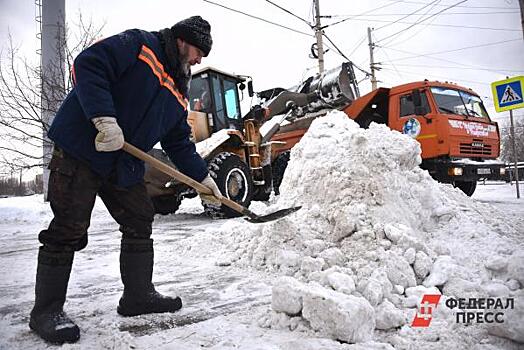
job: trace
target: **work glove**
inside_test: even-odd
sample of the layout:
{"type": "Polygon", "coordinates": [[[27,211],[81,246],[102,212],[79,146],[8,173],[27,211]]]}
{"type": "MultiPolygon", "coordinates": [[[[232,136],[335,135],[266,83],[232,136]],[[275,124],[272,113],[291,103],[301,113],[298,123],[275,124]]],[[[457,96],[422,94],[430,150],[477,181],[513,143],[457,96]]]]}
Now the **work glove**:
{"type": "Polygon", "coordinates": [[[122,148],[124,144],[124,138],[123,133],[117,122],[116,118],[107,116],[102,116],[100,117],[92,118],[95,127],[99,132],[95,139],[95,147],[97,151],[102,152],[107,152],[116,151],[122,148]]]}
{"type": "Polygon", "coordinates": [[[213,195],[206,194],[202,193],[199,193],[201,199],[205,202],[215,206],[220,206],[221,204],[220,200],[218,199],[222,197],[222,195],[217,185],[211,176],[208,174],[205,179],[201,181],[201,184],[205,186],[211,190],[213,194],[213,195]]]}

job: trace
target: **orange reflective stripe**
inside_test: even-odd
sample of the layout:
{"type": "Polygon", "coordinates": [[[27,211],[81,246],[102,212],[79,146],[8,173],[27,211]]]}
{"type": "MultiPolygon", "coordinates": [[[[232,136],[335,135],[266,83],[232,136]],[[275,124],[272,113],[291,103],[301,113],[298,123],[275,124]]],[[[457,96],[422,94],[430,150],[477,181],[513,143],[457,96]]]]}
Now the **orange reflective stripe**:
{"type": "Polygon", "coordinates": [[[174,95],[185,110],[187,109],[188,101],[178,90],[174,81],[165,71],[163,66],[158,60],[155,55],[153,51],[144,45],[143,45],[139,54],[138,58],[146,63],[151,69],[153,73],[159,79],[160,85],[165,87],[174,95]]]}

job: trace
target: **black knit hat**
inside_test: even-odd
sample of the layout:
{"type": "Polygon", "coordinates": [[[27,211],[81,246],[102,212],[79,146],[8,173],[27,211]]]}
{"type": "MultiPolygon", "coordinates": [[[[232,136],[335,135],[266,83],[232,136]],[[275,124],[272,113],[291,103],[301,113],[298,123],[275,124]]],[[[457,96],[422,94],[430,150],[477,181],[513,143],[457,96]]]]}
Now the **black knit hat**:
{"type": "Polygon", "coordinates": [[[179,38],[200,49],[204,52],[204,56],[208,56],[212,46],[211,27],[209,23],[200,16],[193,16],[177,23],[170,28],[174,36],[179,38]]]}

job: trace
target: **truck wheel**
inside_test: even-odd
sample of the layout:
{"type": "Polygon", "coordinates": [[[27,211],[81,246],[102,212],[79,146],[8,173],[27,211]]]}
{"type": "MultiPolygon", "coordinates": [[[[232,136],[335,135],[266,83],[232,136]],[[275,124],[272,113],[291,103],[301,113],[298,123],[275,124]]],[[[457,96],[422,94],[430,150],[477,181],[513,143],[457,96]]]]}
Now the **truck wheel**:
{"type": "Polygon", "coordinates": [[[454,186],[459,188],[461,190],[468,196],[472,196],[475,191],[477,184],[477,182],[475,181],[455,181],[454,186]]]}
{"type": "Polygon", "coordinates": [[[178,209],[180,205],[181,201],[177,196],[173,195],[161,195],[159,196],[151,197],[155,212],[155,214],[167,215],[168,214],[175,213],[178,209]]]}
{"type": "Polygon", "coordinates": [[[272,165],[273,189],[276,195],[280,195],[279,189],[286,169],[290,158],[290,151],[287,151],[280,154],[275,160],[272,165]]]}
{"type": "MultiPolygon", "coordinates": [[[[238,203],[243,206],[248,207],[250,204],[254,194],[254,187],[249,167],[240,157],[235,154],[228,152],[224,152],[219,154],[209,162],[208,168],[211,176],[215,181],[222,194],[226,197],[238,203]]],[[[241,214],[224,205],[219,207],[203,202],[204,209],[207,214],[214,218],[231,218],[240,216],[241,214]]]]}

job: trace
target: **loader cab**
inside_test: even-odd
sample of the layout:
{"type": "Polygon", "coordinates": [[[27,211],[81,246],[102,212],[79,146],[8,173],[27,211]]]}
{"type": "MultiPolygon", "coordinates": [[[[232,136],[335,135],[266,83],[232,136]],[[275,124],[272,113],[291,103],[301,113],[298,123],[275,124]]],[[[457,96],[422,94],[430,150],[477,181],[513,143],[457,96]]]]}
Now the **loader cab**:
{"type": "MultiPolygon", "coordinates": [[[[223,129],[229,128],[242,130],[243,126],[241,115],[239,91],[244,89],[246,78],[232,74],[226,73],[213,68],[207,67],[192,74],[189,93],[190,107],[191,111],[198,111],[206,114],[210,131],[213,133],[223,129]]],[[[252,90],[252,86],[249,80],[250,93],[252,90]]]]}

